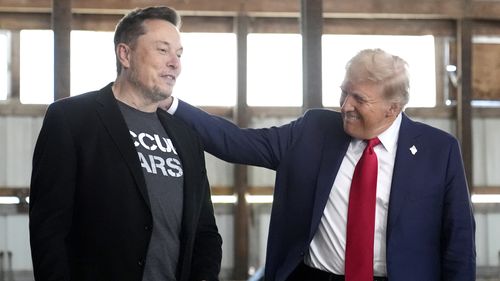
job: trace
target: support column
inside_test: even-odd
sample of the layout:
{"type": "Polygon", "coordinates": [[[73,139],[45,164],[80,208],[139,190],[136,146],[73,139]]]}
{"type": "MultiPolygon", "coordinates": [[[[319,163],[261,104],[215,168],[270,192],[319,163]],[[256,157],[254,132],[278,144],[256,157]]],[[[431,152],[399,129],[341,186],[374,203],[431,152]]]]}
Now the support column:
{"type": "Polygon", "coordinates": [[[11,67],[10,88],[10,96],[8,99],[16,103],[20,102],[20,30],[12,30],[10,34],[11,34],[11,53],[10,58],[11,56],[11,67]]]}
{"type": "Polygon", "coordinates": [[[302,41],[303,73],[303,109],[304,111],[310,108],[318,108],[322,107],[322,56],[321,39],[323,26],[322,7],[322,0],[301,0],[301,17],[300,21],[301,25],[302,41]]]}
{"type": "Polygon", "coordinates": [[[52,27],[54,35],[54,100],[56,100],[70,96],[70,38],[72,18],[72,0],[52,0],[52,27]]]}
{"type": "Polygon", "coordinates": [[[457,21],[457,57],[458,66],[457,68],[459,80],[457,90],[456,125],[457,123],[457,137],[460,142],[465,171],[469,187],[469,191],[472,191],[473,185],[472,186],[473,178],[472,163],[473,159],[472,154],[472,110],[471,103],[473,90],[472,85],[472,20],[468,19],[462,19],[457,21]]]}
{"type": "MultiPolygon", "coordinates": [[[[234,172],[234,186],[237,197],[234,213],[234,280],[245,280],[248,278],[249,256],[249,207],[246,201],[246,197],[248,186],[248,173],[246,165],[235,165],[234,172]]],[[[244,14],[240,14],[236,19],[237,49],[237,102],[234,113],[234,122],[240,127],[248,127],[249,123],[249,119],[247,101],[247,52],[248,16],[244,14]]]]}

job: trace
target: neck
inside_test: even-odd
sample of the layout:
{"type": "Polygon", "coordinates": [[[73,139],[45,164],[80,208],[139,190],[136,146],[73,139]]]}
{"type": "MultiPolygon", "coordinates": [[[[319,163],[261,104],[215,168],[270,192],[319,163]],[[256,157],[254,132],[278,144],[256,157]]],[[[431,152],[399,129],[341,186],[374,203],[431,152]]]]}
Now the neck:
{"type": "Polygon", "coordinates": [[[156,112],[157,108],[158,108],[159,102],[154,102],[150,100],[145,99],[138,89],[129,83],[122,81],[118,78],[117,78],[112,87],[113,93],[116,99],[126,104],[131,107],[144,112],[156,112]]]}

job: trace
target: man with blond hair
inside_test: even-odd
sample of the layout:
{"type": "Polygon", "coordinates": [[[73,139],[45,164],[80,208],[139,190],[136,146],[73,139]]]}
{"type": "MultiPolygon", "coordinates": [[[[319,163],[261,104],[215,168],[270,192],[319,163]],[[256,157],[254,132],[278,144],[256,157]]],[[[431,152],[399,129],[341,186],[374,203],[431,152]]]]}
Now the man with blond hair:
{"type": "Polygon", "coordinates": [[[453,136],[436,128],[411,120],[403,111],[409,99],[409,73],[407,63],[401,58],[379,49],[369,49],[361,51],[347,63],[345,78],[341,86],[341,112],[313,108],[296,120],[279,127],[256,129],[241,129],[222,118],[210,115],[177,99],[167,99],[163,107],[188,123],[201,135],[206,151],[226,161],[265,167],[276,171],[276,178],[268,241],[264,280],[337,280],[358,281],[379,280],[402,281],[475,280],[475,225],[458,142],[453,136]]]}

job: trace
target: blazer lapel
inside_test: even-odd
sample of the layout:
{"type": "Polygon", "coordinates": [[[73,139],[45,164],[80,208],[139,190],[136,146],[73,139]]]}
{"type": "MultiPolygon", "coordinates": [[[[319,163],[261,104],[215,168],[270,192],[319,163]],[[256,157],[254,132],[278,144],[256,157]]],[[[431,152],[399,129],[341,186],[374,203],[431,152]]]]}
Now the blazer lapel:
{"type": "MultiPolygon", "coordinates": [[[[182,163],[184,176],[183,194],[184,198],[183,217],[183,227],[187,227],[187,223],[194,221],[196,210],[195,206],[199,206],[200,205],[195,203],[202,199],[198,190],[201,171],[198,171],[194,168],[199,164],[199,160],[193,155],[193,152],[188,144],[195,140],[189,138],[184,132],[185,128],[178,127],[177,123],[170,120],[173,117],[159,108],[157,111],[160,121],[165,129],[175,148],[182,163]]],[[[183,230],[187,231],[189,230],[185,229],[183,230]]]]}
{"type": "Polygon", "coordinates": [[[143,198],[150,208],[150,204],[147,189],[142,169],[138,160],[137,152],[130,137],[129,130],[122,115],[112,91],[111,87],[113,83],[111,83],[101,90],[96,100],[98,104],[96,110],[101,120],[112,139],[116,145],[129,169],[143,198]]]}
{"type": "Polygon", "coordinates": [[[397,221],[400,213],[408,198],[412,191],[412,180],[414,173],[418,168],[417,162],[415,158],[418,153],[414,150],[419,148],[418,138],[421,134],[418,126],[403,113],[402,117],[402,121],[399,133],[397,149],[395,160],[390,194],[388,218],[387,229],[387,241],[390,238],[391,232],[397,221]]]}
{"type": "Polygon", "coordinates": [[[321,162],[317,183],[312,220],[309,237],[310,242],[316,232],[322,216],[333,185],[334,180],[342,162],[344,156],[347,150],[351,139],[348,135],[344,133],[342,124],[339,125],[334,127],[340,128],[340,131],[328,133],[325,133],[325,137],[323,143],[323,152],[320,160],[321,162]]]}

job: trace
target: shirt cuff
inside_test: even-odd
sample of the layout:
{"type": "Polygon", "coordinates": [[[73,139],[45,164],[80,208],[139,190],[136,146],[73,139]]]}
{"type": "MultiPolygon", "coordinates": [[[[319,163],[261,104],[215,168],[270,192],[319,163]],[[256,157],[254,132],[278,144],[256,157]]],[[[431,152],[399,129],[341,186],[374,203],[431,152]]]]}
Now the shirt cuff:
{"type": "Polygon", "coordinates": [[[174,115],[177,109],[179,104],[179,100],[176,98],[172,96],[172,103],[171,105],[167,111],[169,114],[174,115]]]}

